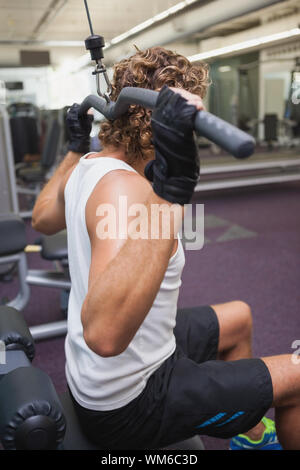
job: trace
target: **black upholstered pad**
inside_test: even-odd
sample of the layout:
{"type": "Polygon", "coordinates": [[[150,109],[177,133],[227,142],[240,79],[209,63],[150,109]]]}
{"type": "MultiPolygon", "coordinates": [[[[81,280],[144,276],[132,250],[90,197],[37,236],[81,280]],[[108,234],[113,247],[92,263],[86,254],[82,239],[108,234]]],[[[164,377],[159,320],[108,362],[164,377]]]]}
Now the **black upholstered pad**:
{"type": "MultiPolygon", "coordinates": [[[[72,400],[68,391],[59,396],[67,423],[67,428],[63,444],[63,450],[95,450],[100,448],[94,445],[85,437],[80,428],[79,422],[73,405],[72,400]]],[[[204,450],[204,446],[200,437],[195,435],[194,437],[169,446],[164,449],[168,450],[204,450]]]]}
{"type": "Polygon", "coordinates": [[[21,312],[20,312],[14,308],[4,305],[0,306],[0,340],[5,344],[7,349],[19,350],[23,350],[31,361],[33,360],[35,353],[35,348],[32,336],[23,316],[21,312]]]}
{"type": "Polygon", "coordinates": [[[12,254],[23,251],[27,243],[26,238],[25,224],[21,217],[17,215],[11,214],[5,215],[0,215],[0,256],[4,256],[12,254]]]}
{"type": "Polygon", "coordinates": [[[27,182],[36,182],[43,181],[43,180],[45,176],[45,169],[39,166],[37,167],[32,167],[26,168],[19,170],[18,175],[20,178],[27,182]]]}
{"type": "Polygon", "coordinates": [[[43,236],[41,239],[41,244],[42,248],[41,255],[44,259],[51,260],[62,260],[68,258],[67,243],[67,234],[66,229],[54,235],[48,236],[43,236]]]}
{"type": "Polygon", "coordinates": [[[84,436],[81,430],[79,423],[69,392],[68,391],[59,396],[62,405],[64,414],[67,422],[67,427],[66,432],[63,443],[63,450],[95,450],[100,448],[95,446],[84,436]]]}

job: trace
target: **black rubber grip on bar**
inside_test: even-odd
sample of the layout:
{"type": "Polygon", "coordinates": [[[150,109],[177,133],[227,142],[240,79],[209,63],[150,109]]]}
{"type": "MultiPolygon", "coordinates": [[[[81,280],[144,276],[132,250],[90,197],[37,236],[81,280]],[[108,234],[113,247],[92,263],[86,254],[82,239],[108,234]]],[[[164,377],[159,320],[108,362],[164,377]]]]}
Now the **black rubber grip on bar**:
{"type": "MultiPolygon", "coordinates": [[[[249,157],[254,151],[255,147],[255,141],[253,137],[225,121],[205,111],[199,111],[195,120],[195,130],[198,135],[203,136],[216,144],[235,157],[240,159],[249,157]]],[[[126,112],[131,104],[141,105],[152,110],[156,103],[158,92],[141,88],[129,87],[125,87],[121,92],[116,102],[111,102],[107,103],[105,99],[90,94],[80,105],[79,115],[86,113],[92,106],[110,120],[114,120],[126,112]]]]}
{"type": "Polygon", "coordinates": [[[198,135],[202,135],[222,148],[235,157],[241,159],[246,158],[253,154],[255,147],[255,141],[253,137],[229,123],[206,111],[201,111],[196,115],[195,124],[195,130],[198,135]]]}

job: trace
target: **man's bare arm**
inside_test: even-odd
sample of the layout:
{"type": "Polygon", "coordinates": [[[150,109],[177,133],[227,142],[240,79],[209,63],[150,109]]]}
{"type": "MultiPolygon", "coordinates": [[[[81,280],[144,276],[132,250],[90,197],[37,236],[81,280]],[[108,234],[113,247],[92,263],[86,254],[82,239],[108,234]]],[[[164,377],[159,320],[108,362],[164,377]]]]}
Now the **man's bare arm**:
{"type": "MultiPolygon", "coordinates": [[[[157,239],[132,239],[129,232],[127,240],[98,240],[96,234],[96,223],[95,218],[96,205],[91,202],[87,206],[86,218],[92,247],[89,290],[82,309],[83,334],[87,344],[94,352],[104,357],[118,355],[126,349],[151,308],[161,284],[176,242],[176,235],[181,223],[183,213],[183,209],[180,205],[173,206],[170,235],[169,239],[162,239],[161,235],[157,239]]],[[[129,193],[129,202],[132,197],[130,191],[135,192],[135,202],[144,202],[147,214],[147,222],[150,228],[151,222],[151,204],[171,204],[158,197],[144,178],[132,174],[124,178],[120,184],[120,179],[113,182],[110,178],[107,186],[111,188],[114,182],[115,193],[123,183],[123,189],[129,193]]],[[[105,187],[99,186],[99,200],[105,197],[105,187]]],[[[158,223],[161,234],[162,219],[158,223]]]]}
{"type": "Polygon", "coordinates": [[[77,163],[82,154],[75,153],[70,151],[59,166],[52,177],[43,189],[37,199],[33,210],[32,219],[32,227],[39,232],[50,235],[66,228],[65,217],[64,190],[67,179],[77,163]]]}
{"type": "Polygon", "coordinates": [[[79,119],[79,105],[74,103],[68,111],[66,119],[69,134],[68,153],[54,174],[37,199],[33,212],[32,221],[33,228],[45,234],[51,235],[65,228],[66,227],[65,216],[64,191],[67,180],[75,166],[78,162],[79,158],[89,151],[90,143],[90,134],[92,126],[93,116],[88,114],[79,119]]]}

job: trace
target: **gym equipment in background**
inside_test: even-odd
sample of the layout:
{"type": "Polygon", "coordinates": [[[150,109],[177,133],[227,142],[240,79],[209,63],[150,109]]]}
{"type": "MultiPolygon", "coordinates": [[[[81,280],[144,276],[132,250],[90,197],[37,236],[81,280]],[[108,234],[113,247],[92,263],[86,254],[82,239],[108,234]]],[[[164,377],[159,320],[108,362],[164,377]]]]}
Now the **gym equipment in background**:
{"type": "Polygon", "coordinates": [[[14,160],[9,123],[9,119],[6,106],[0,103],[0,197],[0,213],[8,213],[12,212],[17,213],[19,212],[14,165],[14,160]]]}
{"type": "Polygon", "coordinates": [[[58,153],[60,140],[61,127],[57,118],[53,117],[49,121],[46,135],[42,153],[40,161],[37,165],[27,165],[24,162],[23,166],[18,168],[17,173],[17,177],[25,183],[30,184],[39,183],[43,182],[47,173],[51,168],[54,164],[58,153]]]}
{"type": "Polygon", "coordinates": [[[291,72],[291,77],[289,95],[286,105],[285,113],[284,118],[290,121],[290,125],[292,129],[292,133],[294,138],[300,138],[300,113],[299,109],[300,91],[300,57],[295,58],[295,64],[294,68],[291,72]]]}
{"type": "Polygon", "coordinates": [[[16,102],[9,105],[7,109],[10,119],[11,134],[13,147],[14,159],[15,164],[23,162],[25,155],[38,155],[40,153],[39,142],[39,132],[38,127],[39,115],[39,111],[37,107],[31,103],[16,102]]]}
{"type": "MultiPolygon", "coordinates": [[[[67,246],[67,239],[65,230],[53,236],[45,236],[41,238],[41,256],[45,259],[56,263],[59,269],[55,270],[46,270],[32,269],[28,270],[26,254],[27,241],[24,221],[17,214],[0,215],[0,267],[5,266],[4,274],[10,272],[13,266],[17,274],[19,285],[19,290],[15,298],[7,302],[7,306],[20,310],[24,309],[28,302],[30,297],[30,285],[44,287],[57,288],[64,292],[70,290],[71,286],[68,269],[67,246]]],[[[38,340],[65,335],[67,331],[67,324],[66,320],[58,321],[34,326],[30,328],[31,333],[34,339],[38,340]]]]}
{"type": "Polygon", "coordinates": [[[278,118],[277,114],[265,114],[263,122],[264,126],[264,138],[265,142],[267,142],[269,150],[273,149],[273,142],[276,142],[278,139],[278,118]]]}
{"type": "MultiPolygon", "coordinates": [[[[31,164],[24,162],[20,162],[15,165],[10,120],[5,104],[0,104],[0,192],[1,196],[0,201],[0,214],[16,213],[25,218],[32,216],[32,209],[20,210],[19,194],[24,194],[34,200],[40,192],[41,185],[45,180],[46,175],[54,165],[59,154],[61,143],[61,127],[59,111],[57,113],[57,117],[51,115],[48,124],[40,163],[31,164]]],[[[10,113],[13,108],[14,105],[10,105],[10,113]]],[[[20,106],[18,106],[18,112],[20,113],[20,106]]],[[[33,134],[30,139],[33,140],[33,134]]],[[[27,116],[25,118],[32,119],[27,116]]]]}
{"type": "Polygon", "coordinates": [[[32,208],[36,198],[41,190],[42,185],[46,182],[48,174],[50,173],[60,158],[62,152],[63,134],[62,130],[63,126],[63,110],[48,110],[41,112],[41,124],[44,128],[43,137],[41,144],[42,151],[39,161],[31,163],[24,161],[15,166],[17,182],[17,190],[18,194],[25,194],[29,199],[29,205],[28,209],[21,211],[21,217],[32,217],[32,208]]]}
{"type": "MultiPolygon", "coordinates": [[[[68,391],[64,393],[59,397],[49,376],[40,369],[32,366],[31,362],[34,358],[35,352],[34,342],[31,334],[21,313],[11,307],[1,306],[0,311],[0,339],[5,346],[0,363],[0,440],[4,448],[10,450],[102,450],[89,441],[82,433],[70,395],[68,391]]],[[[171,445],[165,449],[180,450],[203,450],[204,447],[200,437],[197,435],[189,439],[171,445]]]]}

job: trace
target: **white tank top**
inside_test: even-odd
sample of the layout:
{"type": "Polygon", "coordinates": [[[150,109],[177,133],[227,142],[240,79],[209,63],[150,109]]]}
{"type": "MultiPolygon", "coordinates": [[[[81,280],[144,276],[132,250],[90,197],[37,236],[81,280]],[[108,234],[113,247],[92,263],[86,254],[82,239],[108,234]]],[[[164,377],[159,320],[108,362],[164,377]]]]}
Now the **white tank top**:
{"type": "MultiPolygon", "coordinates": [[[[65,205],[68,240],[68,253],[71,282],[71,289],[68,308],[68,332],[65,343],[67,382],[76,401],[85,408],[96,410],[109,410],[119,408],[130,402],[142,392],[149,377],[175,350],[175,338],[173,332],[176,317],[178,296],[181,283],[181,275],[185,260],[183,248],[178,236],[178,250],[170,259],[165,275],[151,309],[137,332],[125,351],[119,355],[112,357],[102,357],[94,353],[87,345],[84,339],[81,318],[81,309],[88,290],[88,283],[91,255],[90,241],[86,225],[85,216],[86,203],[99,180],[110,171],[119,169],[131,171],[136,171],[123,161],[109,157],[86,159],[84,155],[79,161],[68,180],[65,190],[65,205]]],[[[111,289],[117,289],[116,285],[111,289]]]]}

